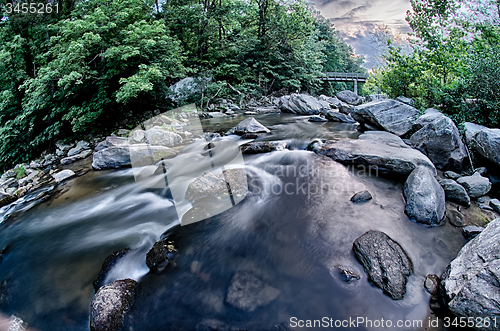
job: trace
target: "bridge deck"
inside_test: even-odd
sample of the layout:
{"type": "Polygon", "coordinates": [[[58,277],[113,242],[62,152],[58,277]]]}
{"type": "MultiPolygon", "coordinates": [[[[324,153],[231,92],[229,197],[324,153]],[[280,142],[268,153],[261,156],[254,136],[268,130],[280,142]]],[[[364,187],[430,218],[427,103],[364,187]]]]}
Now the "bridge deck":
{"type": "Polygon", "coordinates": [[[326,72],[324,77],[319,77],[320,80],[335,81],[352,81],[365,82],[369,75],[368,74],[360,73],[351,73],[331,72],[326,72]]]}

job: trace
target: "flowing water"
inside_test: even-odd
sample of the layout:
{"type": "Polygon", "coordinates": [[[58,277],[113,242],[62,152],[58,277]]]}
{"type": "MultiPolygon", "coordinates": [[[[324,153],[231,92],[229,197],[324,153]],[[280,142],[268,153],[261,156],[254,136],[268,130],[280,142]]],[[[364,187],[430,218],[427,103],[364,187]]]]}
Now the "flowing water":
{"type": "MultiPolygon", "coordinates": [[[[142,287],[126,322],[128,330],[192,330],[211,323],[224,323],[235,330],[278,330],[292,319],[313,320],[325,317],[341,320],[362,317],[373,320],[421,320],[427,323],[429,296],[422,287],[425,275],[434,273],[440,275],[465,242],[459,230],[448,225],[432,228],[413,223],[405,216],[401,180],[383,177],[346,167],[304,150],[312,139],[356,139],[359,134],[354,125],[331,123],[311,123],[304,117],[281,114],[256,115],[259,121],[271,129],[273,133],[259,139],[286,140],[291,150],[245,156],[245,164],[250,186],[248,197],[229,210],[201,222],[181,226],[169,188],[147,188],[135,183],[133,169],[92,171],[58,186],[63,190],[47,201],[36,204],[35,195],[26,197],[16,205],[0,209],[3,221],[0,225],[0,250],[6,249],[0,264],[0,312],[20,317],[32,327],[42,331],[89,330],[89,306],[94,293],[92,285],[106,256],[119,249],[131,249],[108,274],[106,282],[127,278],[139,280],[142,287]],[[381,230],[401,244],[413,261],[415,272],[409,279],[405,300],[394,301],[369,284],[366,275],[352,253],[352,242],[367,230],[381,230]],[[248,271],[280,291],[279,297],[268,305],[249,312],[238,310],[224,301],[232,276],[239,271],[248,271]],[[144,257],[157,239],[168,229],[174,229],[179,239],[176,261],[160,274],[149,273],[144,257]],[[367,188],[374,197],[368,204],[356,205],[349,201],[352,194],[367,188]],[[360,280],[346,283],[340,279],[339,265],[362,275],[360,280]]],[[[244,118],[239,117],[232,119],[210,119],[202,122],[206,130],[224,132],[244,118]]],[[[359,330],[384,329],[361,326],[345,328],[359,330]]],[[[72,166],[89,168],[89,159],[72,166]]]]}

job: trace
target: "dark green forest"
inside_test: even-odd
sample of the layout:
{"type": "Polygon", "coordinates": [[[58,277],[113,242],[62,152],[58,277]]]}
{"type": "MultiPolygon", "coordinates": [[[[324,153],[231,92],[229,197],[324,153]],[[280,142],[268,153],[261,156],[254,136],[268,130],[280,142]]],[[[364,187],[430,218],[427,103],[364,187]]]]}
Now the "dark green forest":
{"type": "MultiPolygon", "coordinates": [[[[299,91],[314,93],[334,88],[321,83],[316,79],[321,72],[330,71],[364,72],[363,61],[339,36],[330,21],[321,16],[310,3],[300,0],[286,1],[262,0],[169,0],[161,3],[151,0],[95,0],[73,1],[53,1],[52,13],[31,13],[2,4],[3,18],[0,25],[0,163],[2,168],[31,159],[44,150],[52,148],[57,140],[82,138],[89,134],[104,133],[115,127],[124,114],[140,119],[146,112],[157,109],[164,111],[178,106],[167,98],[168,87],[185,77],[206,77],[206,84],[203,95],[189,101],[204,104],[219,91],[218,97],[237,97],[236,91],[248,97],[299,91]]],[[[48,3],[43,1],[30,3],[48,3]]]]}

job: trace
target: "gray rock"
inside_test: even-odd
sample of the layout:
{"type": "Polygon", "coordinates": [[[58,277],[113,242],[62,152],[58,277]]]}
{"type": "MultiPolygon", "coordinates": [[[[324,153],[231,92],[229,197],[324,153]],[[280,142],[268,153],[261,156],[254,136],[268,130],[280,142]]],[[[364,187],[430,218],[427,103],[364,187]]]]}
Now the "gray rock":
{"type": "Polygon", "coordinates": [[[327,122],[329,121],[325,118],[317,115],[313,115],[309,117],[309,121],[314,122],[327,122]]]}
{"type": "Polygon", "coordinates": [[[125,146],[129,144],[129,142],[127,138],[121,137],[112,136],[108,136],[105,140],[97,144],[96,148],[95,146],[95,151],[99,151],[109,147],[116,146],[125,146]]]}
{"type": "Polygon", "coordinates": [[[320,114],[322,109],[331,109],[330,104],[325,101],[319,100],[309,95],[303,94],[292,94],[281,97],[279,101],[279,107],[281,111],[290,113],[306,115],[316,115],[320,114]]]}
{"type": "Polygon", "coordinates": [[[400,96],[395,99],[395,100],[406,104],[413,107],[415,105],[415,101],[413,99],[402,96],[400,96]]]}
{"type": "Polygon", "coordinates": [[[461,230],[463,235],[466,240],[470,240],[474,238],[481,233],[484,229],[483,227],[474,226],[472,225],[467,225],[469,226],[462,227],[462,229],[461,230]]]}
{"type": "Polygon", "coordinates": [[[234,307],[244,311],[251,312],[260,307],[266,306],[277,298],[280,294],[280,290],[268,285],[250,273],[243,271],[239,271],[233,277],[226,298],[226,302],[234,307]]]}
{"type": "Polygon", "coordinates": [[[428,156],[438,169],[447,170],[462,171],[463,163],[468,157],[466,149],[460,137],[458,129],[450,118],[438,112],[427,112],[415,121],[413,127],[419,130],[410,137],[412,146],[428,156]]]}
{"type": "Polygon", "coordinates": [[[320,95],[318,98],[319,100],[324,101],[330,104],[330,106],[336,108],[340,107],[340,106],[342,102],[338,98],[334,97],[328,97],[324,95],[320,95]]]}
{"type": "Polygon", "coordinates": [[[122,137],[127,137],[129,135],[130,131],[131,130],[125,129],[118,129],[117,133],[116,131],[117,136],[122,137]]]}
{"type": "Polygon", "coordinates": [[[480,175],[484,177],[488,177],[488,172],[486,167],[479,167],[474,170],[475,173],[479,173],[480,175]]]}
{"type": "Polygon", "coordinates": [[[74,156],[80,153],[84,150],[89,149],[90,147],[89,143],[85,141],[79,141],[75,147],[70,149],[67,154],[68,157],[74,156]]]}
{"type": "Polygon", "coordinates": [[[445,194],[447,200],[459,203],[465,206],[470,206],[470,198],[467,192],[463,186],[459,184],[455,181],[451,179],[443,179],[438,182],[443,187],[445,194]]]}
{"type": "Polygon", "coordinates": [[[475,134],[473,139],[474,141],[473,145],[475,150],[481,155],[498,166],[500,166],[500,129],[483,129],[475,134]]]}
{"type": "Polygon", "coordinates": [[[365,190],[366,191],[362,191],[358,192],[351,197],[350,201],[351,201],[354,203],[363,203],[368,201],[372,199],[372,194],[371,196],[370,192],[365,190]]]}
{"type": "Polygon", "coordinates": [[[404,185],[404,194],[406,202],[405,212],[410,219],[415,222],[431,226],[441,225],[446,211],[445,200],[445,193],[443,189],[428,169],[428,168],[419,166],[411,173],[404,185]]]}
{"type": "Polygon", "coordinates": [[[151,146],[144,144],[136,144],[138,145],[124,146],[113,146],[94,153],[92,166],[94,170],[113,169],[132,166],[132,162],[136,166],[141,166],[154,164],[160,160],[175,157],[176,155],[175,151],[167,147],[161,146],[151,146]]]}
{"type": "Polygon", "coordinates": [[[63,165],[71,164],[72,163],[85,158],[92,154],[92,150],[85,150],[79,154],[61,159],[60,163],[63,165]]]}
{"type": "Polygon", "coordinates": [[[495,211],[500,214],[500,201],[497,199],[491,199],[489,203],[489,204],[493,209],[495,211]]]}
{"type": "Polygon", "coordinates": [[[468,146],[472,148],[474,148],[474,138],[477,133],[482,130],[487,128],[481,125],[475,124],[476,123],[465,122],[464,124],[465,136],[465,140],[468,146]]]}
{"type": "Polygon", "coordinates": [[[288,145],[286,141],[270,141],[269,143],[274,147],[276,151],[282,151],[286,149],[287,149],[288,145]]]}
{"type": "Polygon", "coordinates": [[[482,196],[486,194],[490,191],[491,187],[491,183],[488,178],[482,177],[479,173],[475,173],[471,176],[460,177],[457,182],[465,188],[468,194],[472,198],[477,198],[482,196]]]}
{"type": "Polygon", "coordinates": [[[266,153],[274,151],[276,148],[268,142],[262,141],[258,141],[260,142],[254,142],[248,143],[242,146],[241,150],[243,154],[251,154],[266,153]]]}
{"type": "Polygon", "coordinates": [[[383,290],[383,292],[395,300],[401,300],[405,297],[407,280],[409,276],[413,274],[413,266],[411,260],[401,246],[384,233],[379,231],[371,230],[355,240],[353,246],[353,251],[357,260],[363,265],[364,269],[368,276],[371,283],[383,290]]]}
{"type": "Polygon", "coordinates": [[[16,187],[18,186],[18,182],[17,181],[15,178],[9,178],[3,183],[2,183],[1,187],[5,189],[11,187],[16,187]]]}
{"type": "Polygon", "coordinates": [[[351,105],[357,106],[360,105],[363,101],[363,99],[355,93],[351,91],[347,90],[343,90],[345,91],[338,92],[336,96],[340,100],[351,105]]]}
{"type": "Polygon", "coordinates": [[[320,153],[321,149],[323,148],[324,144],[321,139],[315,139],[307,146],[307,150],[312,151],[316,153],[320,153]]]}
{"type": "Polygon", "coordinates": [[[75,176],[75,174],[72,170],[66,169],[51,175],[52,176],[56,183],[60,183],[65,180],[66,180],[75,176]]]}
{"type": "Polygon", "coordinates": [[[327,120],[335,122],[350,123],[356,123],[356,122],[352,117],[351,115],[347,115],[339,112],[338,111],[328,110],[323,110],[322,112],[324,116],[325,116],[327,120]]]}
{"type": "Polygon", "coordinates": [[[343,102],[342,101],[338,108],[339,112],[344,114],[347,115],[352,116],[350,115],[354,112],[355,108],[356,107],[343,102]]]}
{"type": "Polygon", "coordinates": [[[138,129],[133,131],[129,134],[128,141],[130,144],[137,144],[144,143],[146,142],[145,137],[145,131],[143,130],[138,129]]]}
{"type": "Polygon", "coordinates": [[[182,143],[182,138],[179,134],[172,132],[166,131],[155,127],[150,129],[145,132],[145,136],[146,142],[151,145],[158,146],[173,147],[182,143]]]}
{"type": "Polygon", "coordinates": [[[31,169],[32,168],[38,168],[42,167],[42,164],[39,162],[35,161],[31,161],[29,165],[31,169]]]}
{"type": "Polygon", "coordinates": [[[378,101],[379,100],[387,99],[387,96],[384,94],[371,94],[366,97],[366,102],[378,101]]]}
{"type": "Polygon", "coordinates": [[[397,101],[388,99],[388,100],[375,101],[356,107],[351,114],[355,120],[363,124],[368,124],[380,129],[397,135],[402,136],[409,132],[418,116],[418,110],[412,107],[397,101]]]}
{"type": "Polygon", "coordinates": [[[346,140],[324,144],[318,154],[327,156],[338,162],[345,164],[352,165],[372,166],[374,170],[384,173],[398,174],[407,176],[418,166],[426,166],[433,176],[437,173],[431,161],[423,154],[419,151],[412,148],[407,145],[397,136],[386,132],[376,131],[374,132],[367,132],[359,136],[358,140],[346,140]]]}
{"type": "Polygon", "coordinates": [[[122,249],[114,252],[107,256],[102,265],[99,273],[97,279],[93,282],[93,286],[96,293],[104,284],[105,286],[105,281],[107,276],[111,270],[121,258],[127,254],[131,249],[122,249]]]}
{"type": "Polygon", "coordinates": [[[197,83],[193,77],[188,77],[179,81],[175,84],[169,87],[170,93],[169,97],[174,101],[178,101],[187,99],[194,94],[198,93],[202,87],[197,83]]]}
{"type": "Polygon", "coordinates": [[[125,279],[123,280],[118,280],[110,284],[101,287],[91,302],[90,315],[90,331],[118,331],[122,329],[125,318],[126,315],[132,306],[134,301],[134,297],[140,285],[135,280],[129,279],[125,279]]]}
{"type": "Polygon", "coordinates": [[[452,171],[445,171],[444,174],[445,177],[451,179],[455,180],[461,177],[461,175],[452,171]]]}
{"type": "MultiPolygon", "coordinates": [[[[500,219],[496,219],[488,224],[488,226],[476,237],[468,242],[461,250],[458,255],[449,265],[441,278],[441,283],[440,292],[450,311],[455,315],[459,317],[482,317],[497,318],[497,322],[500,317],[500,305],[499,301],[500,295],[500,219]]],[[[494,326],[491,323],[489,327],[477,328],[481,330],[498,330],[498,325],[494,326]]]]}
{"type": "Polygon", "coordinates": [[[67,152],[68,151],[72,148],[73,148],[75,144],[73,143],[64,143],[61,141],[57,141],[55,144],[57,148],[63,151],[63,152],[67,152]]]}
{"type": "Polygon", "coordinates": [[[439,290],[439,286],[440,280],[438,276],[433,274],[428,274],[430,275],[427,275],[424,282],[424,286],[428,293],[434,296],[438,294],[439,290]]]}
{"type": "Polygon", "coordinates": [[[247,133],[268,133],[271,131],[270,130],[260,123],[254,118],[250,117],[242,121],[235,127],[233,133],[239,135],[243,135],[247,133]]]}

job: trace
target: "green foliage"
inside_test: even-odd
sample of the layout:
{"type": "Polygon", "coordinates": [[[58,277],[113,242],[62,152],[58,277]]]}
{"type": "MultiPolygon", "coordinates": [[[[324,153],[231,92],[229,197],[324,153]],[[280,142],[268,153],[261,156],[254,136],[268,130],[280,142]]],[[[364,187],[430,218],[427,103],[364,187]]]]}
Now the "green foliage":
{"type": "Polygon", "coordinates": [[[26,176],[26,171],[24,167],[22,166],[21,165],[18,169],[14,169],[14,170],[16,173],[16,179],[18,180],[26,176]]]}
{"type": "MultiPolygon", "coordinates": [[[[489,23],[487,19],[480,23],[465,19],[458,10],[459,2],[451,0],[411,0],[413,10],[407,13],[407,20],[413,32],[411,42],[414,51],[408,53],[402,52],[400,47],[391,45],[391,40],[388,41],[389,50],[384,56],[385,65],[380,69],[376,78],[378,86],[391,97],[402,95],[415,99],[418,107],[423,108],[432,107],[439,108],[450,115],[457,122],[470,121],[494,127],[500,126],[500,100],[497,92],[500,87],[500,31],[497,25],[489,23]]],[[[471,17],[484,16],[485,12],[471,13],[471,17]]]]}
{"type": "Polygon", "coordinates": [[[151,0],[97,0],[75,1],[59,0],[61,11],[50,15],[6,13],[4,5],[0,4],[6,18],[0,22],[0,161],[0,168],[31,159],[44,149],[51,148],[57,140],[67,138],[80,138],[84,135],[111,130],[126,117],[139,119],[149,110],[166,109],[194,102],[205,105],[216,96],[230,98],[237,102],[247,97],[267,95],[277,90],[318,92],[333,87],[316,79],[324,71],[364,72],[363,62],[339,36],[330,22],[324,18],[305,0],[172,0],[161,3],[151,0]],[[169,86],[185,76],[194,76],[202,87],[201,93],[176,104],[167,100],[169,86]]]}

